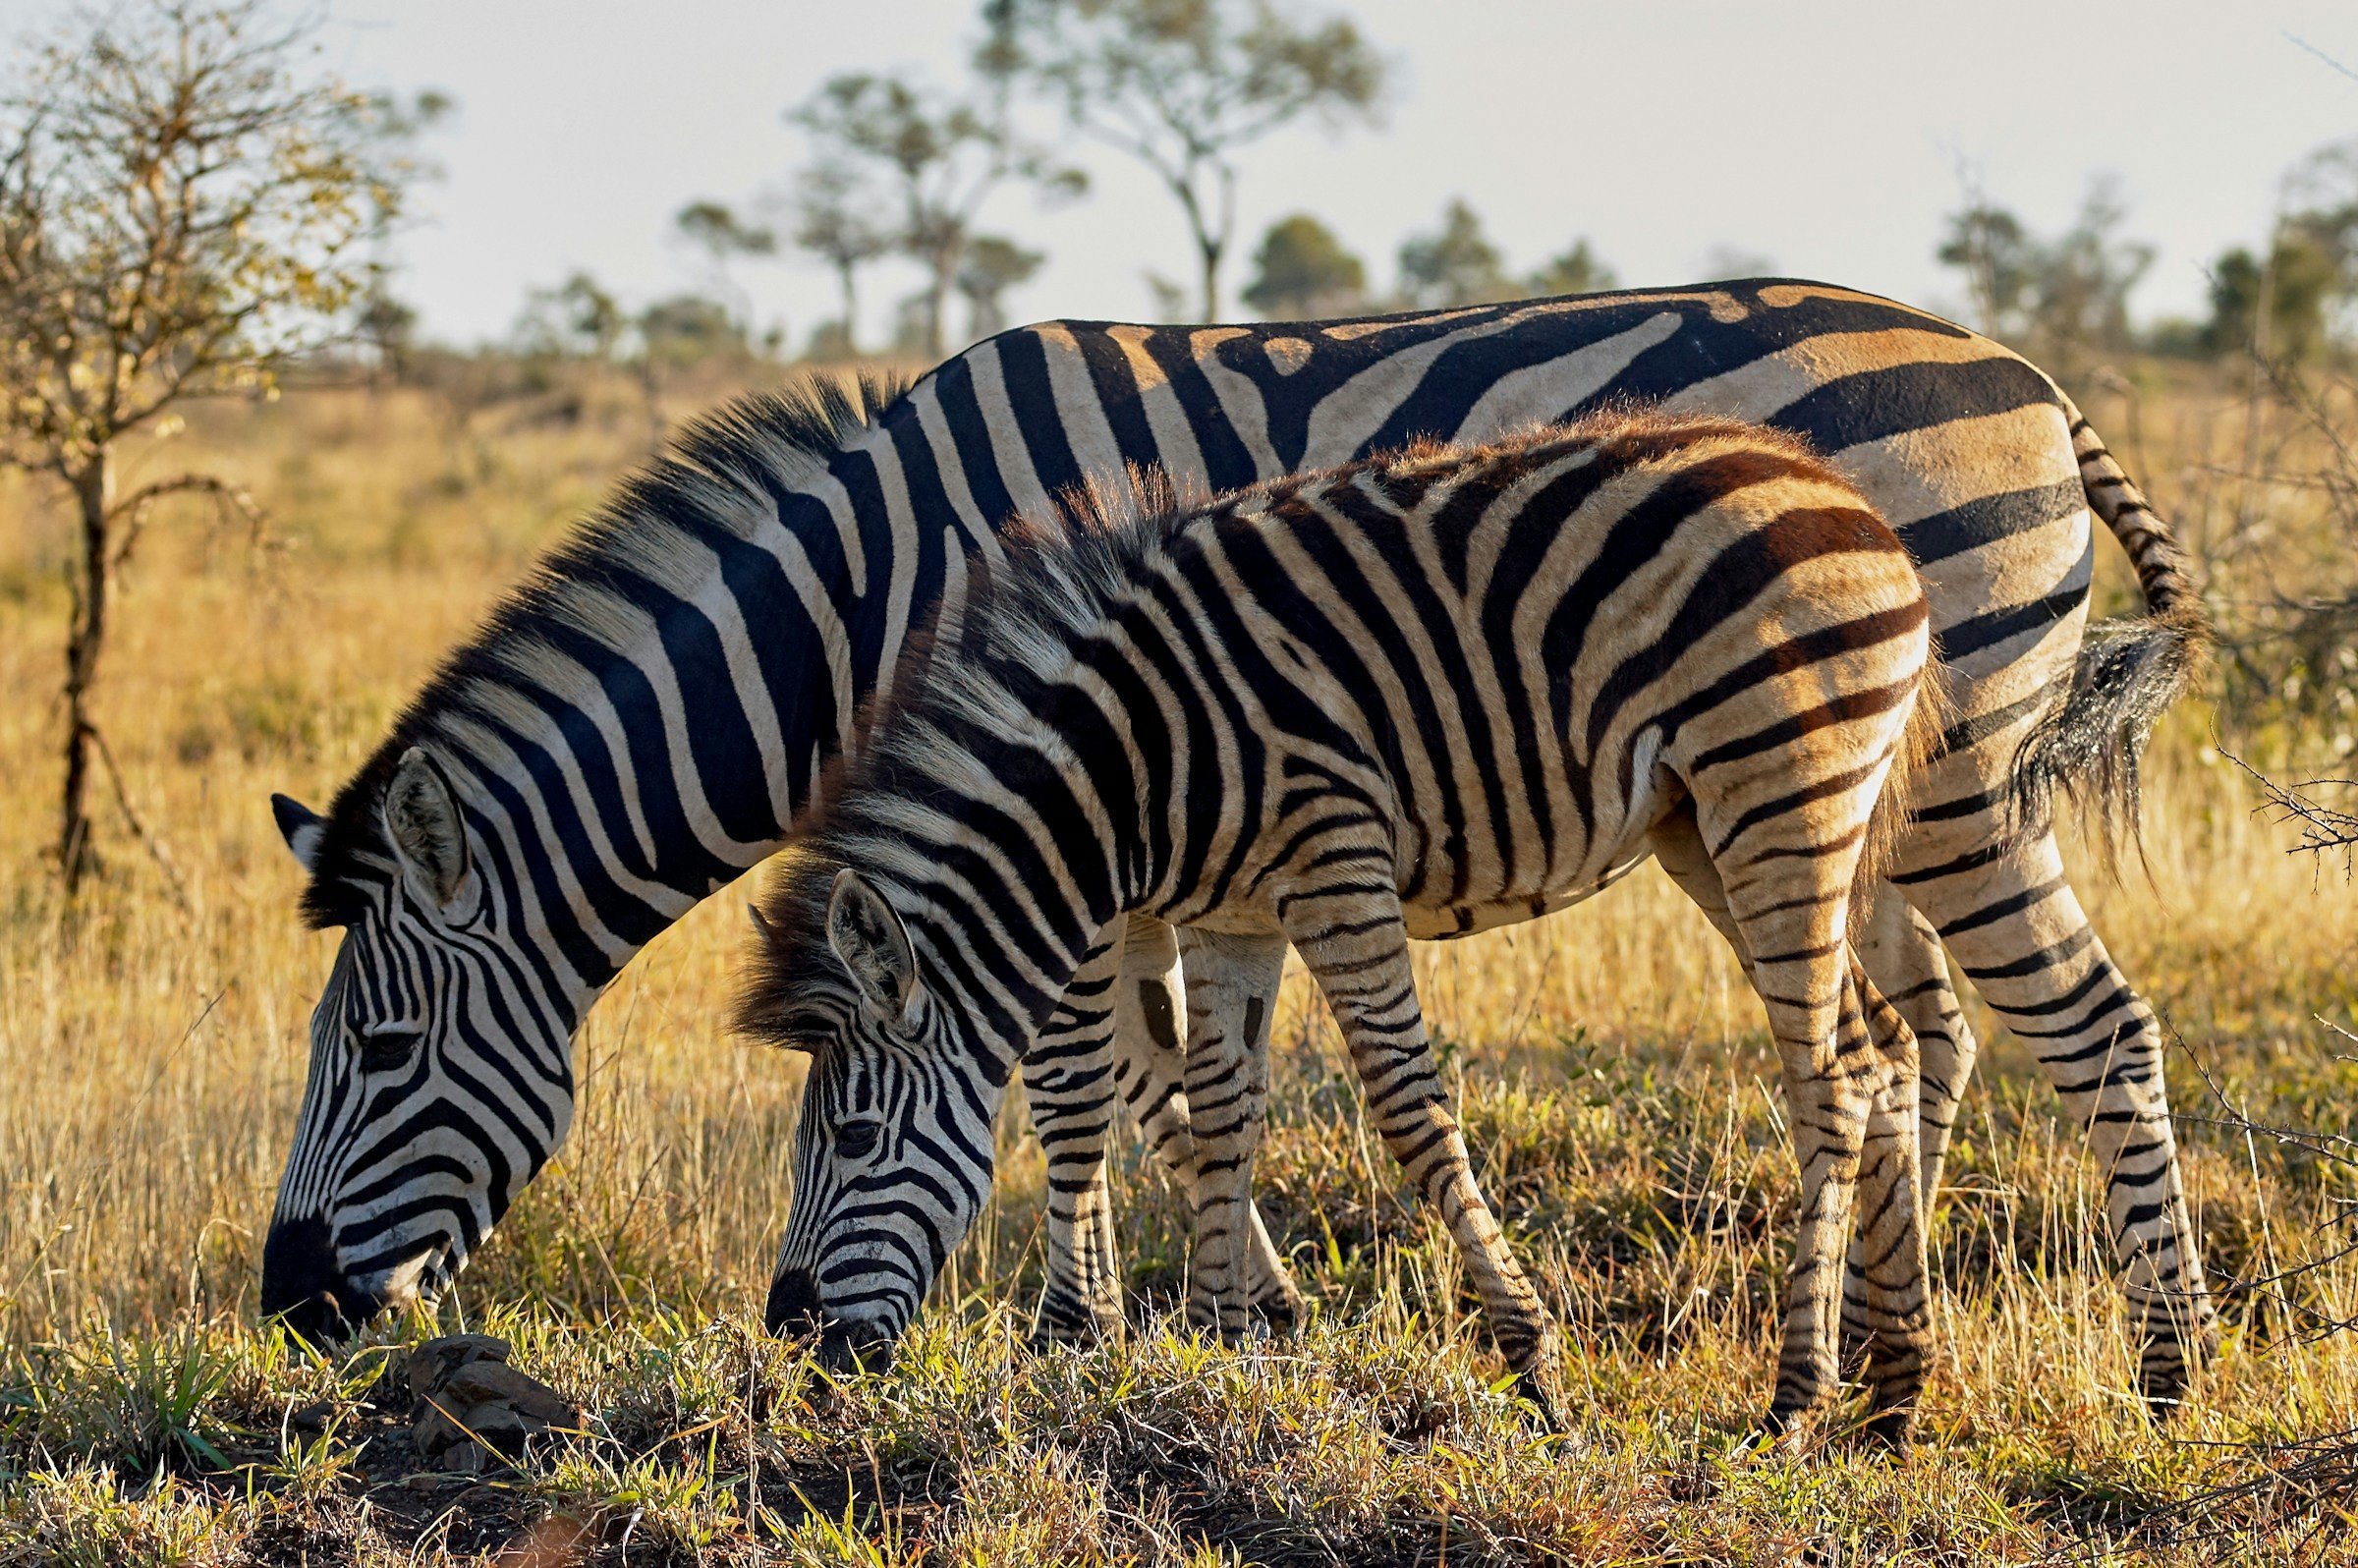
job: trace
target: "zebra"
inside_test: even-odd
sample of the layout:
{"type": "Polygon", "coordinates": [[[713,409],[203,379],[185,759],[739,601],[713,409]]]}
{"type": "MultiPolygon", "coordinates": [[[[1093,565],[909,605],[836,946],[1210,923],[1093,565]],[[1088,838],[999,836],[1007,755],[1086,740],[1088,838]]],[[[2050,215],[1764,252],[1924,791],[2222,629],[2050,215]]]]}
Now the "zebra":
{"type": "MultiPolygon", "coordinates": [[[[2035,1047],[2108,1181],[2108,1228],[2143,1336],[2146,1390],[2172,1399],[2210,1313],[2175,1160],[2157,1024],[2090,928],[2042,815],[2010,800],[2016,758],[2132,760],[2136,724],[2183,685],[2201,612],[2175,540],[2068,400],[2035,367],[1995,343],[1911,308],[1823,283],[1754,280],[1322,323],[1194,328],[1049,321],[973,346],[915,383],[754,397],[701,420],[505,600],[434,675],[322,814],[275,796],[278,826],[307,874],[305,918],[346,933],[311,1024],[307,1087],[262,1255],[261,1307],[317,1338],[447,1283],[565,1137],[575,1099],[570,1036],[629,957],[695,903],[775,851],[915,623],[994,552],[997,529],[1076,482],[1137,463],[1219,491],[1434,436],[1464,442],[1625,399],[1756,420],[1799,434],[1860,483],[1920,563],[1955,711],[1897,871],[1908,898],[1878,897],[1858,936],[1866,967],[1923,1046],[1922,1188],[1931,1194],[1977,1045],[1946,980],[1943,943],[2002,1020],[2035,1047]],[[2081,658],[2092,564],[2091,508],[2128,551],[2149,610],[2081,658]]],[[[1128,1061],[1114,1084],[1042,1086],[1046,1116],[1120,1093],[1140,1111],[1151,1141],[1190,1181],[1172,933],[1143,926],[1112,999],[1128,1061]]],[[[1283,1264],[1262,1259],[1282,1301],[1283,1264]]]]}
{"type": "Polygon", "coordinates": [[[1912,772],[1905,739],[1930,657],[1929,607],[1908,552],[1864,498],[1791,437],[1722,420],[1614,411],[1472,450],[1425,445],[1190,505],[1162,496],[1100,497],[1065,525],[1015,532],[916,680],[904,669],[755,909],[764,940],[741,986],[740,1030],[811,1056],[772,1306],[833,1365],[886,1358],[988,1195],[1002,1093],[1067,991],[1106,980],[1134,913],[1197,930],[1186,1067],[1200,1186],[1189,1320],[1232,1339],[1247,1329],[1246,1214],[1265,1090],[1268,1010],[1289,946],[1301,954],[1340,1027],[1377,1132],[1462,1250],[1509,1367],[1544,1404],[1554,1337],[1477,1183],[1424,1029],[1407,940],[1528,922],[1586,894],[1666,829],[1701,853],[1778,1044],[1802,1187],[1800,1228],[1769,1430],[1783,1432],[1835,1384],[1834,1313],[1865,1138],[1879,1318],[1867,1357],[1878,1424],[1900,1435],[1922,1374],[1927,1324],[1913,1038],[1886,1055],[1871,1038],[1852,980],[1847,918],[1892,771],[1912,772]]]}

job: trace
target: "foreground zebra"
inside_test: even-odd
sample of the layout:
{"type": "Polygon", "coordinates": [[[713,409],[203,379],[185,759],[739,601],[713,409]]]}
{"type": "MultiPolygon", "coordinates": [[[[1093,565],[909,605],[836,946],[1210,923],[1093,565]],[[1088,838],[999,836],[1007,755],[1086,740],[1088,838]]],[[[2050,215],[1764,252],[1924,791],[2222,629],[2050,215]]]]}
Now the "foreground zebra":
{"type": "Polygon", "coordinates": [[[1266,1083],[1265,1026],[1290,942],[1334,1010],[1379,1135],[1455,1236],[1510,1367],[1530,1383],[1551,1359],[1547,1320],[1477,1186],[1421,1021],[1407,939],[1525,922],[1586,895],[1660,835],[1700,846],[1778,1045],[1802,1182],[1801,1228],[1770,1427],[1781,1428],[1834,1385],[1834,1311],[1864,1136],[1874,1137],[1870,1286],[1884,1287],[1867,1359],[1881,1420],[1901,1430],[1922,1371],[1926,1322],[1913,1039],[1876,1051],[1849,988],[1848,911],[1881,800],[1929,659],[1928,607],[1907,551],[1859,495],[1791,438],[1731,423],[1615,414],[1469,451],[1435,447],[1281,481],[1196,508],[1147,501],[1018,536],[972,599],[946,655],[909,667],[757,908],[766,937],[738,1012],[748,1033],[813,1054],[797,1137],[795,1193],[771,1305],[837,1362],[898,1339],[990,1186],[993,1124],[1007,1083],[1075,980],[1110,973],[1132,913],[1192,928],[1187,1073],[1199,1181],[1191,1320],[1232,1336],[1246,1327],[1250,1179],[1266,1083]]]}
{"type": "MultiPolygon", "coordinates": [[[[1625,397],[1769,423],[1801,435],[1857,480],[1919,560],[1956,711],[1899,867],[1910,899],[1881,898],[1860,938],[1868,969],[1923,1040],[1924,1184],[1931,1191],[1975,1047],[1950,993],[1936,929],[1993,1009],[2038,1050],[2107,1178],[2110,1233],[2147,1337],[2147,1388],[2170,1397],[2205,1310],[2162,1092],[2159,1032],[2089,927],[2042,820],[2021,831],[2006,798],[2016,754],[2044,717],[2048,759],[2129,755],[2115,720],[2167,699],[2196,620],[2176,548],[2083,421],[2041,373],[1996,344],[1901,306],[1819,284],[1753,282],[1519,304],[1362,322],[1195,329],[1053,323],[1003,334],[944,364],[904,396],[751,401],[703,423],[502,605],[423,691],[322,817],[281,798],[278,820],[309,876],[307,918],[346,932],[312,1026],[308,1085],[263,1258],[262,1306],[320,1335],[446,1283],[565,1137],[574,1105],[570,1034],[631,955],[708,892],[771,853],[907,633],[1008,518],[1088,476],[1157,462],[1182,481],[1224,490],[1432,435],[1468,442],[1625,397]],[[2129,550],[2154,618],[2125,624],[2074,687],[2092,560],[2091,503],[2129,550]]],[[[1157,1010],[1123,981],[1134,1093],[1162,1151],[1189,1168],[1175,1050],[1156,1050],[1157,1010]]],[[[1147,929],[1155,968],[1169,970],[1169,933],[1147,929]]]]}

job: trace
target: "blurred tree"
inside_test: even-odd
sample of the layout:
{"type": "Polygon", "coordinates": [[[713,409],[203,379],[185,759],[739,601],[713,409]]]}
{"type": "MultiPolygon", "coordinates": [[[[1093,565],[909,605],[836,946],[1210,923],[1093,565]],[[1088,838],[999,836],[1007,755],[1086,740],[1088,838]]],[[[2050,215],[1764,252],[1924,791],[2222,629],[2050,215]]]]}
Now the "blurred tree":
{"type": "Polygon", "coordinates": [[[2328,343],[2328,308],[2341,290],[2341,262],[2323,236],[2288,222],[2281,230],[2265,265],[2250,249],[2236,246],[2214,262],[2209,295],[2213,313],[2200,334],[2200,347],[2214,355],[2244,351],[2294,365],[2319,359],[2328,343]]]}
{"type": "Polygon", "coordinates": [[[531,291],[513,336],[519,351],[527,355],[612,362],[616,359],[631,322],[614,296],[588,271],[576,271],[557,287],[531,291]]]}
{"type": "Polygon", "coordinates": [[[2118,352],[2134,346],[2127,300],[2155,257],[2153,246],[2119,237],[2127,213],[2114,179],[2101,176],[2090,185],[2072,228],[2049,242],[2037,239],[2013,213],[1978,198],[1949,219],[1949,234],[1935,253],[1940,261],[1966,271],[1984,332],[2019,343],[2063,374],[2073,373],[2091,352],[2118,352]]]}
{"type": "Polygon", "coordinates": [[[683,207],[675,217],[675,229],[681,239],[705,254],[708,286],[728,301],[744,330],[751,332],[753,309],[751,298],[735,279],[730,269],[731,261],[774,256],[779,245],[772,229],[744,222],[726,203],[702,198],[683,207]]]}
{"type": "Polygon", "coordinates": [[[1074,126],[1141,161],[1160,179],[1185,213],[1198,255],[1205,321],[1221,314],[1219,276],[1234,231],[1238,149],[1310,113],[1337,126],[1348,117],[1372,118],[1384,83],[1383,64],[1348,18],[1298,26],[1263,0],[987,0],[985,8],[1009,64],[1060,99],[1074,126]]]}
{"type": "Polygon", "coordinates": [[[2134,335],[2127,308],[2128,296],[2154,262],[2154,246],[2117,237],[2127,212],[2115,179],[2101,176],[2091,184],[2074,226],[2047,250],[2037,297],[2037,325],[2046,353],[2066,366],[2087,351],[2120,351],[2133,346],[2134,335]]]}
{"type": "Polygon", "coordinates": [[[81,532],[66,651],[64,774],[57,854],[69,894],[94,866],[86,797],[93,763],[106,766],[127,819],[140,830],[91,706],[116,581],[154,503],[169,494],[201,493],[251,519],[244,494],[216,476],[186,473],[116,493],[116,443],[181,400],[208,394],[273,392],[276,371],[292,359],[348,338],[377,272],[368,246],[395,218],[410,168],[382,105],[308,69],[310,31],[258,0],[137,0],[73,17],[53,40],[32,50],[0,105],[0,462],[53,475],[73,495],[81,532]]]}
{"type": "Polygon", "coordinates": [[[969,304],[968,340],[979,341],[1004,329],[1006,323],[1003,306],[1004,291],[1030,280],[1045,259],[1043,252],[1026,250],[1004,237],[984,235],[971,239],[956,276],[956,287],[969,304]]]}
{"type": "Polygon", "coordinates": [[[793,244],[820,258],[835,271],[840,290],[841,317],[831,333],[824,325],[814,335],[811,352],[814,358],[857,359],[858,305],[857,274],[859,269],[889,253],[895,248],[890,216],[881,210],[882,197],[855,167],[833,160],[803,171],[788,204],[794,225],[793,244]]]}
{"type": "Polygon", "coordinates": [[[383,278],[373,279],[357,311],[357,336],[368,348],[379,373],[398,382],[406,373],[411,353],[416,345],[418,310],[392,294],[383,278]]]}
{"type": "Polygon", "coordinates": [[[1242,292],[1243,302],[1264,316],[1275,319],[1302,319],[1345,313],[1363,300],[1366,283],[1365,266],[1321,221],[1298,212],[1273,224],[1264,236],[1256,257],[1256,276],[1242,292]]]}
{"type": "Polygon", "coordinates": [[[1714,244],[1706,253],[1698,269],[1698,280],[1705,282],[1732,281],[1776,276],[1779,270],[1774,259],[1764,252],[1731,243],[1714,244]]]}
{"type": "Polygon", "coordinates": [[[2018,336],[2027,321],[2040,267],[2037,246],[2016,214],[1978,198],[1947,218],[1948,234],[1936,252],[1937,260],[1966,272],[1980,330],[1991,337],[2018,336]]]}
{"type": "Polygon", "coordinates": [[[1004,113],[1003,74],[984,69],[985,98],[976,101],[954,100],[926,91],[903,78],[858,73],[834,77],[789,117],[813,136],[822,147],[820,166],[859,166],[878,171],[894,184],[901,212],[893,237],[895,247],[925,268],[923,354],[937,359],[943,349],[942,312],[982,203],[997,186],[1012,179],[1035,184],[1049,196],[1076,193],[1087,185],[1080,171],[1053,163],[1044,151],[1015,137],[1004,113]]]}
{"type": "Polygon", "coordinates": [[[1398,257],[1402,293],[1413,306],[1429,308],[1448,308],[1514,299],[1523,293],[1505,274],[1501,252],[1488,239],[1478,214],[1461,198],[1453,198],[1445,210],[1439,231],[1410,238],[1400,247],[1398,257]]]}
{"type": "Polygon", "coordinates": [[[750,342],[741,317],[723,302],[704,296],[682,294],[659,300],[646,307],[632,322],[638,335],[641,356],[649,371],[691,367],[716,358],[742,357],[750,342]]]}
{"type": "Polygon", "coordinates": [[[1613,269],[1597,254],[1588,239],[1582,237],[1568,250],[1544,263],[1527,281],[1528,292],[1537,297],[1574,295],[1607,291],[1618,286],[1618,279],[1613,269]]]}
{"type": "Polygon", "coordinates": [[[1161,321],[1177,321],[1188,312],[1188,292],[1183,285],[1152,268],[1143,270],[1142,279],[1151,301],[1151,311],[1155,319],[1161,321]]]}

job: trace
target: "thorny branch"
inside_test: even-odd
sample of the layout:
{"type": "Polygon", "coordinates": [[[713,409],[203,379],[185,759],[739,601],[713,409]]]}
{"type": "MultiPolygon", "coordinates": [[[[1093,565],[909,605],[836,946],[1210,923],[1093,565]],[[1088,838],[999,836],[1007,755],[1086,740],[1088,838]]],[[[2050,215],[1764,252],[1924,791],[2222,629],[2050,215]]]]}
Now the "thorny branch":
{"type": "Polygon", "coordinates": [[[2288,787],[2265,775],[2236,755],[2220,749],[2220,755],[2254,781],[2266,798],[2259,811],[2275,812],[2277,822],[2297,824],[2301,838],[2287,853],[2339,854],[2344,862],[2345,877],[2358,868],[2358,815],[2327,805],[2307,793],[2323,789],[2358,791],[2358,779],[2323,778],[2288,787]]]}

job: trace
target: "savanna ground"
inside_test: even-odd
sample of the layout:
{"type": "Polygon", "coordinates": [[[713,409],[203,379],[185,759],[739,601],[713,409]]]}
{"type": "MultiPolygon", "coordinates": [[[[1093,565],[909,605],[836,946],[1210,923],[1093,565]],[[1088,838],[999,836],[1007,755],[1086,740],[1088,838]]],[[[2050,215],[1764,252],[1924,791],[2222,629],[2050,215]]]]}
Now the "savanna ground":
{"type": "MultiPolygon", "coordinates": [[[[261,545],[196,508],[158,515],[132,567],[101,700],[108,739],[154,854],[106,807],[107,874],[75,911],[60,910],[42,852],[53,827],[65,534],[47,493],[20,479],[0,495],[0,1562],[410,1562],[471,1552],[510,1561],[1099,1562],[2351,1560],[2358,1337],[2319,1331],[2358,1310],[2358,1261],[2333,1260],[2228,1299],[2224,1339],[2188,1413],[2158,1430],[2139,1408],[2091,1169],[2027,1054],[1993,1030],[1935,1230],[1942,1354],[1914,1454],[1894,1460],[1846,1442],[1838,1420],[1806,1457],[1755,1456],[1741,1440],[1770,1382],[1771,1324],[1795,1190],[1759,1012],[1714,936],[1654,873],[1543,924],[1423,952],[1427,1006],[1454,1070],[1486,1184],[1569,1329],[1567,1430],[1542,1435],[1506,1397],[1445,1235],[1405,1203],[1324,1018],[1290,980],[1261,1194],[1317,1305],[1306,1331],[1239,1354],[1191,1342],[1166,1314],[1185,1249],[1177,1204],[1151,1172],[1120,1172],[1137,1327],[1124,1347],[1084,1354],[1024,1349],[1039,1265],[1040,1165],[1019,1111],[1006,1121],[999,1196],[891,1374],[831,1383],[757,1320],[785,1200],[797,1069],[721,1032],[742,900],[718,897],[645,954],[592,1015],[577,1048],[583,1108],[570,1144],[440,1308],[440,1327],[489,1330],[590,1415],[588,1433],[495,1476],[417,1475],[385,1366],[436,1324],[402,1323],[348,1357],[316,1360],[253,1320],[260,1238],[301,1092],[307,1020],[334,944],[294,920],[299,877],[264,806],[272,788],[320,804],[487,599],[646,447],[648,422],[630,388],[588,381],[475,409],[411,390],[309,390],[272,405],[210,407],[169,444],[140,443],[126,480],[201,461],[248,484],[269,518],[261,545]]],[[[2349,1164],[2224,1124],[2220,1097],[2261,1122],[2347,1135],[2358,1077],[2339,1036],[2358,1002],[2358,889],[2303,856],[2212,745],[2214,712],[2189,703],[2155,745],[2146,866],[2113,880],[2076,857],[2103,931],[2186,1045],[2169,1064],[2214,1277],[2260,1280],[2334,1253],[2357,1186],[2349,1164]]],[[[2100,388],[2081,399],[2208,555],[2323,550],[2319,493],[2242,480],[2260,433],[2226,382],[2157,370],[2133,411],[2100,388]]],[[[2258,759],[2296,769],[2351,749],[2314,724],[2255,734],[2258,759]]]]}

